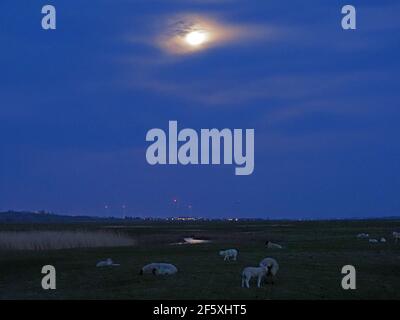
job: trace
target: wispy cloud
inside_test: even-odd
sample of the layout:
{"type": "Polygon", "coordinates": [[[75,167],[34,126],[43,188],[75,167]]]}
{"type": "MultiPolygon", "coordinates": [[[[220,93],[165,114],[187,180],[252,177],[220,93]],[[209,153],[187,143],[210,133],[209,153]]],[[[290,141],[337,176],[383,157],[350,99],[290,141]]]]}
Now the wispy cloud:
{"type": "Polygon", "coordinates": [[[126,85],[136,87],[166,95],[210,106],[229,107],[240,106],[244,108],[248,108],[250,103],[260,100],[267,102],[271,100],[287,103],[287,102],[299,104],[305,101],[313,101],[328,97],[337,96],[342,92],[347,90],[349,84],[353,84],[358,82],[358,85],[367,89],[372,83],[388,80],[388,76],[381,72],[363,71],[357,72],[336,72],[321,74],[295,74],[289,73],[278,75],[267,75],[249,80],[243,81],[239,74],[222,75],[213,79],[192,79],[190,82],[185,79],[172,81],[157,79],[156,75],[150,75],[147,79],[144,74],[126,85]],[[363,79],[374,79],[369,81],[363,81],[363,79]]]}
{"type": "Polygon", "coordinates": [[[214,13],[185,13],[169,15],[163,15],[151,17],[143,27],[146,31],[146,36],[128,36],[127,39],[133,44],[141,44],[154,47],[159,49],[163,52],[169,54],[188,54],[226,45],[245,44],[256,40],[267,41],[279,35],[277,30],[271,26],[251,23],[235,23],[227,21],[222,15],[214,13]],[[189,33],[194,31],[201,31],[207,33],[207,40],[200,46],[192,47],[185,40],[185,36],[189,33]]]}

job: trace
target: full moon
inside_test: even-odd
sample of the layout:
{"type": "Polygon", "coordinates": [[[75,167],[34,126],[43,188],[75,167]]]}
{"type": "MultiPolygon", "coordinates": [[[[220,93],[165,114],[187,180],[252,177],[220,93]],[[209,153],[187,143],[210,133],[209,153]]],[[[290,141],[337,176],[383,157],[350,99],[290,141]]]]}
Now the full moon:
{"type": "Polygon", "coordinates": [[[185,40],[189,45],[194,46],[198,46],[202,44],[207,41],[207,33],[203,31],[192,31],[185,36],[185,40]]]}

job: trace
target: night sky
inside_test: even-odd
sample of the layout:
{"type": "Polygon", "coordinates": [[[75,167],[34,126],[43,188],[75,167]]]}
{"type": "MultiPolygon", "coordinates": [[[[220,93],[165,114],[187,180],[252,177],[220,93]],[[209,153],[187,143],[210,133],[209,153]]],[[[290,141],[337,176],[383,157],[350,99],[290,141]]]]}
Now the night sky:
{"type": "Polygon", "coordinates": [[[149,216],[185,215],[211,217],[314,218],[390,216],[400,215],[400,61],[400,5],[398,1],[376,0],[350,1],[357,8],[357,30],[343,30],[341,26],[341,9],[348,1],[214,0],[130,0],[50,0],[46,2],[33,0],[0,0],[0,210],[43,210],[69,214],[149,216]],[[152,166],[146,163],[146,132],[153,128],[168,129],[168,120],[177,120],[179,128],[228,128],[255,129],[255,170],[251,176],[234,176],[234,166],[186,166],[178,165],[152,166]],[[158,40],[168,32],[166,27],[177,18],[195,16],[213,20],[234,33],[214,45],[195,52],[185,53],[167,50],[158,40]],[[53,4],[57,10],[57,29],[44,31],[41,26],[43,4],[53,4]]]}

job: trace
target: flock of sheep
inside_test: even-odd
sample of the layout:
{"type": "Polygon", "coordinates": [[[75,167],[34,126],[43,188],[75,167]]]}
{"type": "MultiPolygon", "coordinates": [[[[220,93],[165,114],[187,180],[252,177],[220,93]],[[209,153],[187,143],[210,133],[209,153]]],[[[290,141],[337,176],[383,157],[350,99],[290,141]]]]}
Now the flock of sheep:
{"type": "MultiPolygon", "coordinates": [[[[242,277],[242,287],[250,288],[250,280],[253,278],[257,278],[257,287],[260,288],[263,279],[269,277],[272,279],[272,285],[279,269],[279,264],[275,259],[268,257],[261,261],[257,267],[248,267],[244,268],[241,275],[242,277]]],[[[139,274],[141,275],[145,274],[162,275],[173,275],[179,271],[175,265],[168,263],[150,263],[141,268],[139,274]]],[[[219,255],[223,257],[225,261],[233,260],[236,261],[238,256],[238,249],[228,249],[219,251],[219,255]]],[[[99,261],[96,265],[98,267],[102,267],[119,266],[119,264],[115,264],[111,258],[109,258],[103,261],[99,261]]],[[[266,243],[266,247],[271,249],[282,249],[282,246],[268,241],[266,243]]]]}
{"type": "MultiPolygon", "coordinates": [[[[250,288],[250,280],[253,278],[257,278],[257,287],[260,288],[261,286],[262,279],[266,277],[272,277],[272,284],[274,283],[274,279],[279,269],[279,263],[274,259],[269,257],[264,259],[260,262],[258,267],[247,267],[243,269],[242,274],[242,287],[250,288]]],[[[223,250],[219,252],[219,255],[224,257],[224,261],[232,259],[235,261],[237,260],[238,250],[234,249],[229,249],[227,250],[223,250]]],[[[266,245],[267,248],[281,249],[282,246],[273,243],[267,240],[266,245]]]]}
{"type": "MultiPolygon", "coordinates": [[[[357,238],[362,239],[368,239],[369,243],[377,243],[382,242],[380,243],[385,243],[388,241],[383,237],[381,237],[380,240],[372,238],[371,239],[368,233],[361,233],[357,235],[357,238]]],[[[393,232],[392,235],[395,241],[396,244],[400,238],[400,232],[393,232]]]]}
{"type": "MultiPolygon", "coordinates": [[[[257,278],[257,287],[261,287],[261,282],[264,277],[275,277],[279,269],[278,263],[275,259],[271,258],[265,258],[260,262],[258,267],[246,267],[242,272],[242,287],[250,288],[250,280],[253,278],[257,278]]],[[[151,273],[154,275],[171,275],[177,273],[178,270],[177,267],[172,264],[166,263],[152,263],[145,265],[140,271],[141,276],[145,273],[151,273]]],[[[231,260],[237,261],[238,249],[228,249],[226,250],[220,250],[219,255],[223,257],[225,262],[231,260]]],[[[273,278],[272,281],[273,284],[273,278]]]]}
{"type": "MultiPolygon", "coordinates": [[[[261,261],[257,267],[248,267],[244,268],[241,274],[242,279],[241,286],[244,287],[250,288],[250,282],[252,278],[257,278],[257,287],[260,288],[263,279],[270,277],[273,283],[279,269],[279,264],[275,259],[268,257],[261,261]]],[[[141,268],[140,275],[147,273],[155,275],[171,275],[175,274],[179,271],[175,265],[168,263],[150,263],[141,268]]],[[[238,256],[238,249],[228,249],[219,251],[219,255],[223,257],[224,261],[232,260],[236,261],[238,256]]],[[[379,241],[376,239],[370,239],[368,233],[359,233],[356,238],[363,239],[369,239],[369,243],[376,243],[380,242],[385,243],[386,239],[382,237],[379,241]]],[[[119,264],[115,264],[109,257],[108,259],[97,263],[96,267],[115,266],[119,266],[119,264]]],[[[281,245],[267,241],[265,244],[268,249],[282,249],[281,245]]],[[[396,243],[400,240],[400,232],[393,232],[392,235],[396,243]]]]}

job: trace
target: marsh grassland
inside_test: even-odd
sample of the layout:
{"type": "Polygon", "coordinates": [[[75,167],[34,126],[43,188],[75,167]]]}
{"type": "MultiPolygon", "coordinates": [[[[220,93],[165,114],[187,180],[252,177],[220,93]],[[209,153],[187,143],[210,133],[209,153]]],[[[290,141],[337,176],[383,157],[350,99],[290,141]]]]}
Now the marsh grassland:
{"type": "Polygon", "coordinates": [[[32,243],[34,238],[29,239],[29,235],[46,235],[47,246],[32,249],[32,245],[0,247],[0,299],[7,299],[400,299],[400,243],[396,244],[390,236],[391,232],[400,229],[400,220],[367,220],[363,221],[317,221],[203,222],[135,222],[110,225],[96,223],[84,224],[66,224],[0,225],[0,234],[4,238],[7,232],[23,242],[17,235],[24,236],[27,244],[32,243]],[[240,273],[245,266],[256,266],[264,257],[272,257],[278,260],[280,267],[277,282],[259,289],[254,287],[247,289],[240,288],[240,273]],[[90,238],[94,243],[98,243],[92,235],[105,234],[116,234],[102,245],[60,246],[54,246],[48,238],[49,234],[60,240],[57,234],[70,235],[76,233],[82,239],[90,238]],[[140,276],[139,271],[142,266],[151,262],[171,262],[180,269],[177,275],[168,277],[140,276]],[[41,288],[41,267],[47,264],[55,265],[57,272],[57,290],[45,291],[41,288]],[[357,289],[346,291],[341,288],[341,267],[347,264],[355,265],[357,272],[357,289]],[[236,247],[239,251],[238,262],[225,262],[218,255],[218,250],[236,247]],[[385,237],[389,242],[373,244],[364,239],[357,239],[356,235],[362,232],[369,233],[372,238],[385,237]],[[96,262],[109,257],[122,266],[109,268],[95,268],[96,262]],[[176,244],[186,237],[212,240],[203,244],[176,244]],[[282,244],[285,248],[281,250],[266,249],[264,245],[266,239],[282,244]]]}

